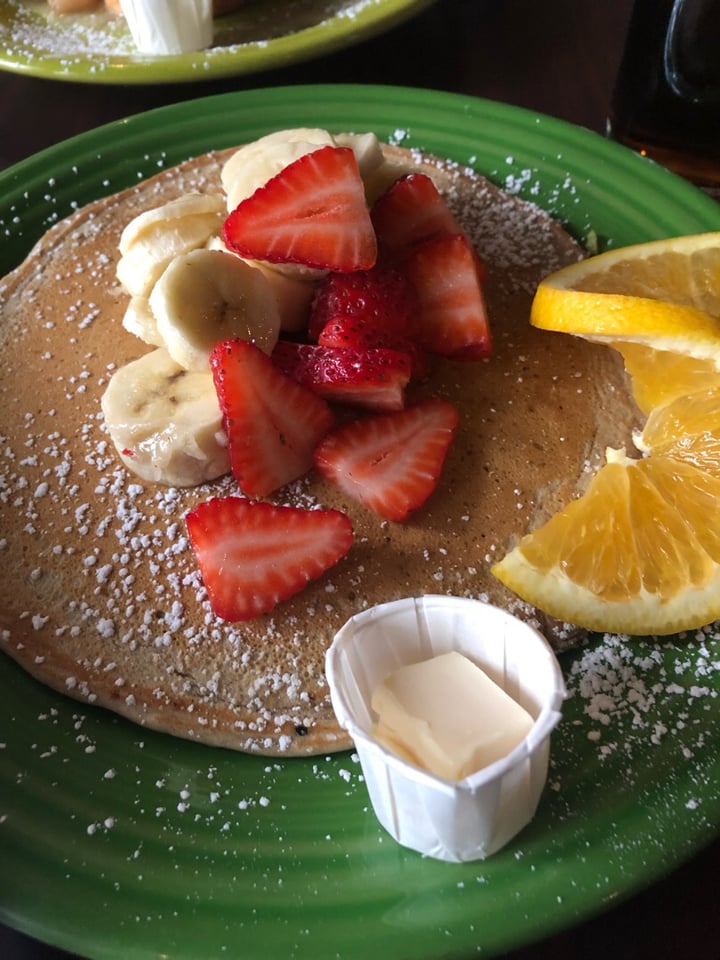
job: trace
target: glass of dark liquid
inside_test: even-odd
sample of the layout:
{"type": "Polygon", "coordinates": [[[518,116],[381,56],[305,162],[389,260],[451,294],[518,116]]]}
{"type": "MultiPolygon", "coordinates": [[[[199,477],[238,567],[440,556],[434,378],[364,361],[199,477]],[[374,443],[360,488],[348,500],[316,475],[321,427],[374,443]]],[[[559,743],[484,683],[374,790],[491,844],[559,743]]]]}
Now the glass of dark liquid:
{"type": "Polygon", "coordinates": [[[623,144],[655,160],[698,185],[714,191],[720,189],[720,0],[635,0],[608,120],[608,134],[623,144]]]}

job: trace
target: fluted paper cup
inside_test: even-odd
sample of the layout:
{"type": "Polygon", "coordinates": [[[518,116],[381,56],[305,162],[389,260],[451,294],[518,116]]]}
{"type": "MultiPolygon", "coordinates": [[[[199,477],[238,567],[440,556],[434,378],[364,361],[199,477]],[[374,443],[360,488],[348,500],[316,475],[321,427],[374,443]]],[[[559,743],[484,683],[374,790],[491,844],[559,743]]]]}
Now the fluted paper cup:
{"type": "Polygon", "coordinates": [[[351,618],[337,634],[326,656],[326,671],[336,718],[354,740],[375,814],[382,825],[398,843],[434,858],[456,862],[483,859],[500,849],[533,818],[547,778],[551,733],[559,721],[566,691],[559,663],[546,640],[531,626],[500,609],[480,601],[444,596],[428,596],[400,600],[373,607],[351,618]],[[395,669],[455,650],[471,659],[533,717],[534,723],[527,737],[506,756],[458,782],[445,780],[421,769],[391,752],[376,740],[372,731],[377,718],[370,705],[374,689],[395,669]]]}
{"type": "Polygon", "coordinates": [[[120,0],[120,5],[129,27],[134,43],[140,52],[152,54],[176,54],[204,49],[212,45],[214,29],[212,0],[120,0]]]}

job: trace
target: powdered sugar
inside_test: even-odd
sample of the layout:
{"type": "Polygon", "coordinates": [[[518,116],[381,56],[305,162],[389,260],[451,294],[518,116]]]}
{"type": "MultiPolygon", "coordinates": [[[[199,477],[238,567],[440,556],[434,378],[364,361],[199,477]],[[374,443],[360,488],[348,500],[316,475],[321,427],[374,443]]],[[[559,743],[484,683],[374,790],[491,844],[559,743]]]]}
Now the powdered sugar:
{"type": "MultiPolygon", "coordinates": [[[[155,936],[160,948],[182,955],[181,937],[199,937],[213,955],[232,955],[239,944],[258,955],[280,927],[286,935],[284,956],[304,956],[302,944],[326,944],[329,889],[343,888],[352,903],[371,898],[385,919],[384,929],[400,937],[427,916],[429,953],[480,942],[479,918],[485,910],[502,911],[510,899],[529,914],[532,904],[545,903],[548,911],[597,897],[613,897],[640,863],[683,851],[716,827],[719,802],[714,745],[718,735],[718,639],[708,630],[675,641],[601,637],[562,657],[571,697],[553,744],[550,786],[534,822],[504,859],[439,875],[428,864],[395,846],[373,820],[356,759],[348,753],[290,762],[244,757],[163,737],[42,690],[9,665],[2,739],[0,824],[8,849],[50,850],[60,886],[91,882],[102,891],[104,921],[84,915],[78,924],[91,932],[112,916],[126,943],[155,936]],[[200,895],[208,906],[209,921],[196,903],[200,895]]],[[[199,726],[214,724],[208,706],[224,695],[218,653],[243,670],[251,657],[239,639],[225,638],[207,611],[202,585],[187,550],[178,491],[147,489],[118,466],[93,399],[119,356],[89,356],[83,345],[101,328],[102,316],[68,292],[69,308],[56,327],[74,346],[62,353],[55,342],[42,343],[44,384],[54,382],[45,421],[36,402],[18,403],[4,392],[0,402],[22,426],[18,440],[0,439],[0,506],[19,521],[0,535],[0,557],[6,567],[19,542],[34,587],[49,590],[62,563],[74,563],[80,589],[69,598],[60,619],[49,620],[42,593],[23,615],[37,637],[87,637],[86,664],[108,677],[121,704],[132,707],[135,698],[117,664],[123,651],[169,654],[173,682],[191,684],[179,655],[186,645],[203,648],[215,661],[195,689],[199,726]],[[125,624],[140,609],[143,616],[132,633],[125,624]]],[[[312,628],[295,617],[292,650],[282,668],[255,679],[257,697],[283,686],[295,693],[297,724],[313,722],[312,705],[298,664],[312,628]]],[[[496,544],[485,543],[461,565],[467,576],[457,579],[439,542],[425,543],[429,565],[453,590],[475,576],[484,556],[496,553],[496,544]]],[[[64,674],[62,686],[92,703],[96,700],[81,664],[64,674]]],[[[347,576],[360,593],[371,558],[361,554],[347,576]]],[[[334,603],[341,587],[330,579],[309,616],[334,603]]],[[[306,484],[298,483],[286,496],[294,502],[317,505],[306,484]]],[[[511,263],[520,254],[509,230],[503,255],[511,263]]],[[[280,617],[267,624],[267,643],[278,642],[280,617]]],[[[90,268],[99,284],[109,273],[95,260],[90,268]]],[[[244,731],[251,746],[263,742],[263,730],[244,731]]],[[[58,272],[58,285],[68,288],[73,270],[58,272]]],[[[5,644],[12,643],[9,625],[0,619],[5,644]]],[[[272,729],[278,717],[269,709],[266,719],[272,729]]],[[[54,336],[37,314],[44,337],[54,336]]],[[[279,738],[281,757],[291,741],[279,738]]],[[[83,240],[85,262],[93,247],[83,240]]],[[[469,504],[464,525],[476,515],[469,504]]]]}
{"type": "MultiPolygon", "coordinates": [[[[41,606],[20,612],[50,648],[54,637],[66,644],[82,635],[90,638],[91,654],[80,659],[81,669],[54,681],[76,696],[95,702],[97,695],[88,679],[74,673],[97,673],[110,650],[105,699],[122,711],[143,718],[143,710],[171,709],[176,697],[183,703],[185,735],[208,739],[219,724],[218,709],[235,713],[237,704],[247,704],[255,718],[250,721],[239,710],[234,725],[237,746],[249,750],[290,749],[292,741],[283,727],[312,728],[317,704],[328,699],[319,669],[305,665],[303,651],[320,610],[330,618],[342,599],[331,576],[322,586],[322,597],[300,602],[259,628],[256,646],[247,646],[242,632],[213,619],[182,523],[183,512],[196,500],[236,491],[230,479],[199,489],[189,498],[178,489],[146,486],[131,476],[119,462],[105,432],[97,401],[111,371],[123,361],[106,345],[110,330],[102,312],[117,314],[115,270],[107,247],[99,242],[107,223],[95,212],[79,224],[69,255],[52,267],[52,323],[43,323],[45,277],[40,271],[22,292],[25,302],[37,303],[38,327],[33,333],[56,361],[49,366],[53,395],[45,410],[18,409],[13,416],[24,424],[24,432],[5,448],[2,498],[20,520],[27,545],[15,534],[15,551],[33,551],[38,538],[46,544],[33,576],[38,599],[64,589],[72,569],[72,591],[62,604],[51,603],[52,619],[41,606]],[[130,655],[151,686],[146,705],[115,663],[130,655]],[[251,665],[253,669],[247,689],[235,685],[251,665]],[[258,646],[265,651],[264,669],[256,662],[258,646]],[[274,705],[282,691],[283,708],[274,705]],[[92,277],[91,291],[83,282],[92,277]]],[[[446,161],[440,166],[449,201],[493,268],[512,287],[502,295],[529,297],[539,274],[556,268],[567,254],[567,240],[553,247],[558,230],[541,210],[498,192],[467,168],[446,161]]],[[[476,596],[478,567],[458,562],[443,544],[425,548],[425,575],[429,591],[476,596]]],[[[341,574],[353,591],[356,610],[365,602],[368,565],[360,550],[341,574]]],[[[510,342],[504,348],[521,391],[536,359],[510,342]]],[[[279,500],[311,508],[322,505],[303,479],[282,493],[279,500]]],[[[530,493],[515,487],[514,511],[523,517],[538,508],[530,493]]],[[[145,203],[170,179],[163,175],[146,189],[145,203]]],[[[130,198],[123,201],[123,223],[131,218],[130,198]]],[[[488,542],[482,553],[491,558],[497,545],[488,542]]],[[[392,531],[385,523],[381,538],[390,542],[392,531]]],[[[119,339],[114,350],[127,351],[127,340],[119,339]]],[[[460,374],[452,389],[465,393],[460,374]]],[[[513,608],[527,616],[527,608],[518,601],[513,608]]],[[[31,389],[25,399],[30,405],[37,399],[31,389]]]]}
{"type": "Polygon", "coordinates": [[[568,672],[568,684],[573,696],[581,702],[583,715],[588,723],[587,739],[597,745],[598,756],[602,761],[617,752],[629,755],[639,750],[644,754],[648,747],[660,746],[666,739],[677,744],[677,748],[684,760],[690,758],[695,747],[703,749],[712,737],[713,711],[708,714],[708,727],[703,728],[697,718],[718,699],[717,681],[720,668],[720,654],[710,646],[715,636],[711,627],[678,641],[648,640],[609,635],[574,659],[568,672]]]}

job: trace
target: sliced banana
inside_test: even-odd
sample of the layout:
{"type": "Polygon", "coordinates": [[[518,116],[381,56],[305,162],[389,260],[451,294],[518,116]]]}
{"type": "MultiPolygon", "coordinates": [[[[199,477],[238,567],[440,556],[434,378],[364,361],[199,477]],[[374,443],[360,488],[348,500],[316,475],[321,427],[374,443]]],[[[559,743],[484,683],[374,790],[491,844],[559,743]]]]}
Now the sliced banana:
{"type": "Polygon", "coordinates": [[[132,220],[124,229],[119,242],[121,257],[117,266],[117,277],[130,296],[148,296],[153,286],[172,259],[181,254],[205,245],[209,237],[219,232],[226,215],[224,197],[219,194],[188,194],[158,207],[144,212],[132,220]]]}
{"type": "MultiPolygon", "coordinates": [[[[316,291],[315,283],[302,276],[289,275],[276,269],[270,264],[261,261],[243,260],[249,265],[261,271],[265,277],[276,300],[280,319],[280,329],[287,332],[299,332],[307,327],[311,305],[316,291]]],[[[227,249],[220,237],[213,237],[208,241],[207,249],[220,250],[231,256],[238,256],[227,249]]]]}
{"type": "MultiPolygon", "coordinates": [[[[334,145],[334,139],[328,131],[317,128],[294,128],[269,134],[238,149],[225,163],[221,172],[221,180],[227,199],[227,210],[231,211],[284,168],[301,157],[323,147],[334,145]]],[[[311,282],[319,279],[327,272],[297,264],[273,264],[274,271],[300,281],[311,282]]]]}
{"type": "Polygon", "coordinates": [[[345,133],[336,134],[333,139],[336,145],[342,147],[350,147],[354,152],[362,178],[366,179],[384,163],[384,156],[377,136],[372,132],[359,134],[345,133]]]}
{"type": "Polygon", "coordinates": [[[370,206],[394,181],[412,169],[409,164],[389,160],[385,158],[380,142],[374,133],[369,132],[360,134],[343,133],[335,135],[334,139],[337,146],[346,146],[351,148],[355,154],[361,176],[364,182],[366,198],[370,206]]]}
{"type": "Polygon", "coordinates": [[[149,299],[145,297],[136,296],[131,298],[126,309],[122,322],[124,328],[148,344],[155,346],[164,346],[164,342],[157,329],[157,322],[150,306],[149,299]]]}
{"type": "Polygon", "coordinates": [[[122,231],[118,246],[121,254],[126,254],[132,246],[147,239],[148,235],[154,235],[158,228],[162,230],[173,227],[175,223],[189,217],[208,215],[215,215],[223,209],[222,195],[217,193],[188,193],[139,214],[128,223],[122,231]]]}
{"type": "Polygon", "coordinates": [[[229,471],[229,458],[221,413],[211,372],[187,371],[177,365],[164,349],[156,349],[120,368],[113,375],[101,399],[102,409],[110,436],[122,460],[129,469],[144,480],[180,487],[193,486],[217,478],[229,471]]]}
{"type": "Polygon", "coordinates": [[[222,184],[226,194],[228,211],[234,210],[240,202],[251,195],[285,167],[304,155],[334,142],[332,137],[327,131],[316,128],[297,128],[272,133],[239,148],[224,164],[221,175],[222,184]]]}
{"type": "Polygon", "coordinates": [[[280,327],[280,316],[276,298],[262,272],[227,252],[202,248],[174,258],[153,288],[148,300],[157,324],[157,331],[171,357],[182,367],[189,370],[208,370],[210,353],[217,342],[226,338],[237,337],[253,342],[266,353],[271,353],[278,339],[280,327]]]}
{"type": "Polygon", "coordinates": [[[299,273],[283,272],[266,263],[258,261],[250,262],[263,274],[276,300],[280,319],[281,329],[287,332],[298,332],[307,328],[311,305],[315,295],[316,285],[312,279],[299,273]]]}

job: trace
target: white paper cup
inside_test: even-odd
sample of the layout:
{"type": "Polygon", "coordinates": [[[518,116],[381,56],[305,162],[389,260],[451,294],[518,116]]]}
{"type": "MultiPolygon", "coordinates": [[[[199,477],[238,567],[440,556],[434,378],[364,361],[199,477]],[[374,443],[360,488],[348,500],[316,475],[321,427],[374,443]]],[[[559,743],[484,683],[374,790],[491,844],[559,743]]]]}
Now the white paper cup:
{"type": "Polygon", "coordinates": [[[120,0],[120,5],[136,46],[141,53],[168,55],[204,49],[212,45],[214,30],[212,0],[120,0]]]}
{"type": "Polygon", "coordinates": [[[433,595],[401,600],[373,607],[351,618],[337,634],[326,656],[326,671],[337,720],[351,735],[359,756],[374,811],[383,827],[402,845],[435,858],[455,862],[482,859],[499,850],[533,818],[547,777],[551,732],[559,721],[566,692],[560,665],[546,640],[531,626],[496,607],[474,600],[433,595]],[[387,675],[400,667],[454,650],[462,652],[479,666],[535,719],[529,735],[510,754],[458,782],[447,781],[417,767],[389,751],[374,738],[372,731],[377,718],[370,705],[372,693],[387,675]]]}

